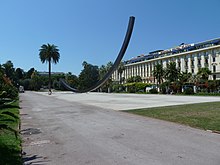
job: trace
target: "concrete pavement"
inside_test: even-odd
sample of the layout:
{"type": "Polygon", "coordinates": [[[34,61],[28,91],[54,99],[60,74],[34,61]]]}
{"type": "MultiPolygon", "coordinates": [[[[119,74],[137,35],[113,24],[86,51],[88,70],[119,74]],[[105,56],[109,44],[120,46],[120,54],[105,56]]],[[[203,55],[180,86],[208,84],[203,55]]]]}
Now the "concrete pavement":
{"type": "MultiPolygon", "coordinates": [[[[67,93],[63,99],[61,93],[50,96],[33,92],[28,92],[20,94],[23,137],[23,148],[26,153],[25,157],[25,164],[74,165],[147,165],[187,165],[191,164],[196,165],[220,165],[220,135],[177,124],[149,118],[147,118],[112,110],[126,109],[126,102],[131,105],[144,96],[141,95],[127,96],[113,95],[79,94],[75,95],[67,93]],[[120,101],[123,106],[116,108],[120,101]],[[93,106],[94,102],[94,97],[97,104],[93,106]],[[70,99],[74,96],[75,100],[70,99]],[[116,105],[113,104],[116,100],[116,105]]],[[[143,103],[148,103],[149,99],[144,98],[143,103]]],[[[179,103],[181,99],[178,101],[174,99],[173,103],[179,103]]],[[[158,103],[156,97],[150,97],[158,103]]],[[[162,102],[166,102],[164,97],[162,102]]]]}
{"type": "MultiPolygon", "coordinates": [[[[196,103],[209,102],[220,101],[220,97],[195,96],[183,96],[169,95],[147,94],[128,94],[106,93],[97,93],[93,92],[89,93],[81,93],[83,94],[68,92],[54,92],[51,96],[62,100],[80,102],[81,104],[97,106],[103,108],[109,108],[115,110],[124,110],[142,108],[156,107],[165,106],[176,105],[189,104],[196,103]]],[[[38,93],[44,95],[48,96],[47,92],[40,92],[38,93]]]]}

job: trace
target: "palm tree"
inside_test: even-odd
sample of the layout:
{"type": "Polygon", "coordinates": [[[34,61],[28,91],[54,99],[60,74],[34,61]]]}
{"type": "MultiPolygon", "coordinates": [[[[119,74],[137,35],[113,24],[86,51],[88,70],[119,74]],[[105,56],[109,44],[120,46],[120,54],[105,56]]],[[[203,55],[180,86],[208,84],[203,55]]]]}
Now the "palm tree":
{"type": "Polygon", "coordinates": [[[202,80],[208,80],[208,78],[211,73],[211,71],[207,68],[200,68],[197,74],[200,78],[202,80]]]}
{"type": "Polygon", "coordinates": [[[57,46],[48,44],[43,44],[39,50],[40,51],[39,56],[42,63],[48,62],[49,64],[49,82],[48,86],[49,90],[49,94],[51,94],[51,62],[53,62],[55,64],[59,62],[60,55],[59,52],[59,48],[58,50],[57,46]]]}
{"type": "Polygon", "coordinates": [[[168,80],[170,82],[174,82],[178,80],[179,71],[176,67],[176,63],[174,62],[170,62],[167,66],[165,73],[165,77],[167,81],[168,80]]]}
{"type": "Polygon", "coordinates": [[[162,80],[163,82],[164,70],[162,64],[158,64],[160,63],[156,64],[154,69],[153,72],[153,76],[157,79],[157,83],[158,85],[161,84],[162,80]]]}
{"type": "Polygon", "coordinates": [[[193,73],[188,72],[184,71],[186,72],[183,72],[179,73],[179,77],[178,75],[180,83],[183,84],[190,81],[188,80],[191,80],[192,74],[193,73]]]}

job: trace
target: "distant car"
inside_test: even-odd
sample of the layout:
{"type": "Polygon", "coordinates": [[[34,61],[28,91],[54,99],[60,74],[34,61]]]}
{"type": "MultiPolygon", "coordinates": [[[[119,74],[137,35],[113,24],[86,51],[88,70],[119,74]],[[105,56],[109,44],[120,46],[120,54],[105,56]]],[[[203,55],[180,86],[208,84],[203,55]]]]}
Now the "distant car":
{"type": "Polygon", "coordinates": [[[23,86],[19,86],[19,93],[24,93],[24,87],[23,86]]]}

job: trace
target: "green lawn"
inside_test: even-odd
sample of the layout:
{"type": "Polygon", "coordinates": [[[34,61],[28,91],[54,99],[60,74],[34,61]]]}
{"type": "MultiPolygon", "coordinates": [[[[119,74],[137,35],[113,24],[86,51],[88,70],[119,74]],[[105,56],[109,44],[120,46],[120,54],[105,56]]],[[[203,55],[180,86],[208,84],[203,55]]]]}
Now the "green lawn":
{"type": "Polygon", "coordinates": [[[130,110],[124,111],[131,113],[140,115],[159,119],[178,123],[201,129],[207,130],[220,131],[220,102],[208,102],[210,103],[205,103],[191,104],[185,105],[171,106],[152,108],[140,109],[130,110]]]}
{"type": "MultiPolygon", "coordinates": [[[[0,129],[0,165],[19,165],[23,164],[21,162],[21,139],[18,134],[17,138],[14,132],[9,130],[4,129],[0,129]]],[[[20,121],[19,116],[19,112],[18,101],[10,105],[3,107],[0,108],[0,114],[3,112],[9,112],[13,117],[5,115],[1,115],[0,125],[1,124],[6,124],[15,130],[17,130],[20,121]]]]}

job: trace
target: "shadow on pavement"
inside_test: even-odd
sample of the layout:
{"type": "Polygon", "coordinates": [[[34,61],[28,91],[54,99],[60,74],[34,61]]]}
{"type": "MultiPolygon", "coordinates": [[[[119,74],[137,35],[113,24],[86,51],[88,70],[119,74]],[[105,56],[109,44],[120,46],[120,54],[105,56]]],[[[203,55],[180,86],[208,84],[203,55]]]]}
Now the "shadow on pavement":
{"type": "Polygon", "coordinates": [[[45,160],[45,157],[40,156],[36,155],[29,155],[23,154],[22,160],[23,164],[24,165],[46,165],[47,162],[49,162],[49,160],[45,160]]]}

